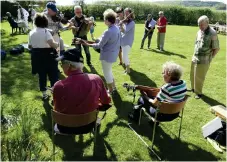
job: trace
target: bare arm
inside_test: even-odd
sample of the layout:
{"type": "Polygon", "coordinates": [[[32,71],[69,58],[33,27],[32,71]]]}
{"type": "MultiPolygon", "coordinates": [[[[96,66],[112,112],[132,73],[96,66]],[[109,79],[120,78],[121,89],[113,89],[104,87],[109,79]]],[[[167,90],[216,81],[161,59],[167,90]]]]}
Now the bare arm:
{"type": "Polygon", "coordinates": [[[48,40],[47,43],[48,43],[50,47],[55,48],[57,48],[59,45],[60,44],[56,42],[52,39],[48,40]]]}
{"type": "Polygon", "coordinates": [[[161,103],[156,99],[158,98],[153,99],[149,98],[145,92],[142,93],[142,94],[146,99],[147,100],[148,100],[150,104],[156,107],[161,103]]]}

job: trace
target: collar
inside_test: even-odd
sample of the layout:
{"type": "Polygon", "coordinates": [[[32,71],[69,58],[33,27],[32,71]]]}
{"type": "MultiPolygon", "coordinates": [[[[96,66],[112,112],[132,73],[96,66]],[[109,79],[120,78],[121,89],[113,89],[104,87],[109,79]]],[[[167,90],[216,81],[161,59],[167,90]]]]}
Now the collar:
{"type": "Polygon", "coordinates": [[[184,81],[180,80],[175,82],[169,83],[174,86],[182,84],[182,82],[184,81]]]}
{"type": "Polygon", "coordinates": [[[114,24],[112,24],[107,28],[110,28],[114,26],[114,24]]]}
{"type": "Polygon", "coordinates": [[[82,70],[78,70],[80,69],[69,72],[69,76],[76,75],[83,74],[82,70]]]}

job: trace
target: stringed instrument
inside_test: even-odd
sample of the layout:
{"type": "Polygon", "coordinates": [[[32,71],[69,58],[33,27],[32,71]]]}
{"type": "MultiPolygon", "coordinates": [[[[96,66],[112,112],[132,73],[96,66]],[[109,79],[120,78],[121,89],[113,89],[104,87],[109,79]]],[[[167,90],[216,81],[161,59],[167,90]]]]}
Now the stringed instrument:
{"type": "Polygon", "coordinates": [[[124,87],[129,91],[129,90],[133,90],[134,91],[139,90],[145,92],[146,92],[149,97],[153,97],[157,96],[158,92],[159,93],[160,90],[161,89],[152,87],[140,85],[131,85],[127,83],[124,83],[123,86],[124,87]]]}
{"type": "MultiPolygon", "coordinates": [[[[86,45],[86,43],[91,44],[98,43],[99,42],[98,38],[96,41],[92,41],[86,40],[80,38],[74,37],[76,38],[72,39],[72,41],[71,45],[82,44],[82,45],[86,45]]],[[[93,48],[96,52],[100,53],[100,49],[93,48]]]]}
{"type": "Polygon", "coordinates": [[[130,19],[131,15],[135,12],[131,12],[128,16],[119,22],[119,25],[121,25],[128,22],[129,21],[131,21],[131,17],[130,19]]]}

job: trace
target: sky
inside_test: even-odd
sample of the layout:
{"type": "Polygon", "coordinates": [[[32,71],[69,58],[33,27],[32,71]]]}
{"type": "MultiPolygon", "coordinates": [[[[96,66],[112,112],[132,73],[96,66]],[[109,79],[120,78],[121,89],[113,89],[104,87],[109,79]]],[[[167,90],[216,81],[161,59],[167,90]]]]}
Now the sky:
{"type": "MultiPolygon", "coordinates": [[[[73,5],[73,1],[75,0],[56,0],[57,5],[73,5]]],[[[215,1],[222,2],[226,4],[227,4],[226,0],[200,0],[203,1],[215,1]]],[[[93,3],[99,0],[85,0],[85,3],[93,3]]],[[[158,1],[156,0],[139,0],[140,2],[143,1],[158,1]]],[[[161,1],[167,1],[165,0],[158,0],[161,1]]],[[[139,1],[137,0],[131,0],[134,1],[139,1]]],[[[172,1],[174,0],[170,0],[168,1],[172,1]]],[[[110,1],[112,0],[108,0],[110,1]]]]}

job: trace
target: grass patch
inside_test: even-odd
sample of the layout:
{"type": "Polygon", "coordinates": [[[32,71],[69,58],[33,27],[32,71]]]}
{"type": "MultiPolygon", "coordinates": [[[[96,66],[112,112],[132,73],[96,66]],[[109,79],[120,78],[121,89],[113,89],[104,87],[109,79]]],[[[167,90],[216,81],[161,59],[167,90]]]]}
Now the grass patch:
{"type": "MultiPolygon", "coordinates": [[[[56,140],[57,150],[56,160],[156,160],[142,143],[127,126],[128,120],[127,115],[132,109],[132,93],[125,90],[121,85],[125,82],[160,87],[163,83],[162,74],[162,64],[168,61],[172,60],[183,66],[184,70],[183,78],[186,82],[189,89],[190,87],[190,81],[189,79],[191,59],[193,53],[195,36],[198,29],[197,27],[181,26],[172,25],[167,27],[165,47],[166,52],[162,53],[156,50],[156,30],[154,33],[151,43],[151,50],[143,49],[139,49],[144,30],[144,24],[136,24],[135,40],[129,57],[131,62],[132,72],[131,76],[123,75],[123,68],[118,66],[118,62],[113,65],[113,72],[118,90],[118,92],[112,99],[113,106],[102,123],[100,134],[97,141],[97,154],[93,158],[93,145],[92,140],[89,135],[75,137],[63,137],[57,136],[56,140]]],[[[157,129],[157,137],[155,143],[155,147],[163,160],[204,160],[225,160],[226,153],[221,154],[217,152],[202,138],[201,127],[215,117],[209,111],[209,107],[214,105],[227,103],[225,94],[226,90],[226,67],[225,65],[226,37],[222,35],[218,35],[221,49],[213,61],[207,75],[204,87],[204,93],[205,97],[201,100],[195,100],[193,94],[189,92],[190,97],[185,108],[182,130],[181,141],[177,140],[176,136],[179,128],[179,121],[177,120],[169,123],[165,123],[157,129]]],[[[38,142],[44,140],[46,145],[42,148],[41,155],[46,158],[50,157],[52,148],[51,133],[51,120],[50,111],[52,107],[47,103],[42,102],[38,86],[38,76],[31,76],[30,54],[26,52],[18,56],[13,56],[7,55],[7,59],[2,61],[1,67],[2,77],[1,75],[2,89],[1,99],[4,106],[2,113],[5,115],[23,116],[23,109],[29,109],[32,113],[28,117],[33,120],[29,124],[33,128],[28,127],[29,135],[36,137],[35,144],[37,152],[39,147],[38,142]]],[[[16,45],[27,41],[27,35],[22,35],[10,36],[11,29],[8,23],[1,23],[1,28],[6,33],[2,35],[2,48],[7,50],[16,45]]],[[[101,65],[99,58],[99,54],[90,48],[91,54],[91,59],[95,69],[91,70],[86,64],[84,71],[91,73],[95,73],[103,76],[101,65]]],[[[145,120],[139,128],[135,126],[145,141],[151,144],[152,129],[145,120]]],[[[65,44],[71,45],[72,36],[71,31],[67,31],[61,34],[65,44]]],[[[98,22],[95,31],[95,36],[99,37],[106,28],[103,22],[98,22]]],[[[11,132],[8,131],[2,134],[2,146],[6,144],[5,140],[11,132]]],[[[5,160],[9,160],[6,150],[2,149],[1,153],[5,160]]],[[[9,139],[15,140],[20,135],[15,135],[9,139]]],[[[40,156],[37,160],[43,160],[40,156]]],[[[16,129],[16,125],[11,128],[16,129]]],[[[18,125],[21,130],[22,125],[18,125]]],[[[15,161],[20,159],[11,159],[15,161]]]]}

